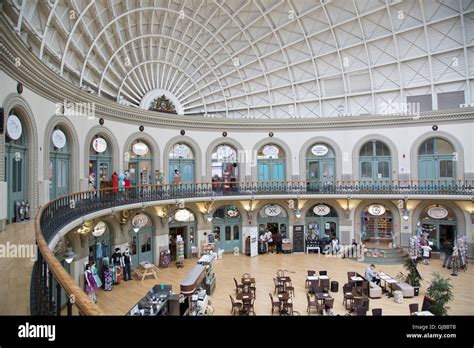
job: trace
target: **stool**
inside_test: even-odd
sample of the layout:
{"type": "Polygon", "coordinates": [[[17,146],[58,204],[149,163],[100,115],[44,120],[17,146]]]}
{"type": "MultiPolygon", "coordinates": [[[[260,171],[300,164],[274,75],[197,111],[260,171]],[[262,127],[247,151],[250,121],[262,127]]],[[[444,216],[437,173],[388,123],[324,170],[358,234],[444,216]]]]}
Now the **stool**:
{"type": "Polygon", "coordinates": [[[394,302],[400,304],[404,303],[403,302],[403,292],[399,290],[395,290],[397,291],[394,291],[394,302]]]}
{"type": "Polygon", "coordinates": [[[338,292],[338,282],[336,281],[331,281],[331,287],[330,291],[333,292],[338,292]]]}

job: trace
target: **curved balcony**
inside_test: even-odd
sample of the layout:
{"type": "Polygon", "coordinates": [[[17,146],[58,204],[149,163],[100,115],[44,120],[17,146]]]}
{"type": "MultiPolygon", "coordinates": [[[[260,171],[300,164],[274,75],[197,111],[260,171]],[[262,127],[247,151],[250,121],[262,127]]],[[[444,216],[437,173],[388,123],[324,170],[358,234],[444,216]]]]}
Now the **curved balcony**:
{"type": "Polygon", "coordinates": [[[60,310],[56,306],[52,295],[53,277],[67,295],[68,314],[72,313],[72,306],[76,305],[82,315],[99,315],[103,313],[98,306],[91,302],[83,290],[78,287],[51,251],[48,245],[62,228],[79,217],[106,209],[126,205],[147,202],[154,204],[175,199],[219,197],[233,199],[240,197],[255,197],[274,196],[310,198],[332,197],[337,198],[360,198],[377,196],[394,199],[402,199],[427,196],[431,198],[456,196],[470,199],[474,194],[474,180],[428,180],[424,181],[410,180],[402,180],[374,181],[370,180],[348,181],[325,181],[244,182],[228,183],[230,182],[196,183],[176,185],[151,185],[88,191],[76,193],[61,197],[50,202],[40,208],[36,217],[35,230],[39,253],[33,272],[31,286],[31,313],[38,315],[50,315],[59,314],[60,310]]]}

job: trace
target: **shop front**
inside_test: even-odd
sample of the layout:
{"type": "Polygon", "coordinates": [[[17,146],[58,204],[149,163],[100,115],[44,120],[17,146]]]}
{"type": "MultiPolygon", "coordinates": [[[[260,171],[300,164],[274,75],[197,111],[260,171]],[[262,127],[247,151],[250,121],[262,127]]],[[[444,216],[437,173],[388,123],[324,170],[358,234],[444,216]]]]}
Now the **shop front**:
{"type": "Polygon", "coordinates": [[[226,144],[221,144],[215,148],[211,156],[211,173],[214,191],[222,191],[225,193],[237,187],[236,184],[239,180],[237,152],[235,148],[226,144]]]}
{"type": "Polygon", "coordinates": [[[274,240],[277,233],[281,234],[283,238],[289,238],[289,221],[287,212],[284,208],[277,204],[267,204],[261,208],[258,214],[258,227],[259,237],[267,231],[271,231],[273,240],[274,240]]]}
{"type": "Polygon", "coordinates": [[[434,250],[445,251],[445,243],[448,242],[455,243],[457,236],[457,224],[455,215],[451,209],[442,205],[430,205],[423,209],[420,218],[422,225],[422,231],[427,234],[427,239],[433,242],[434,250]]]}
{"type": "Polygon", "coordinates": [[[242,221],[239,210],[233,205],[221,206],[214,212],[212,221],[214,238],[215,238],[216,247],[227,252],[233,252],[235,248],[241,249],[242,221]]]}
{"type": "Polygon", "coordinates": [[[89,154],[89,189],[102,189],[112,187],[111,179],[113,166],[112,159],[112,149],[108,141],[99,135],[97,135],[91,142],[89,154]]]}
{"type": "Polygon", "coordinates": [[[306,175],[307,181],[307,189],[310,191],[317,191],[323,189],[330,189],[332,186],[335,179],[335,154],[332,148],[328,145],[321,143],[316,143],[307,150],[306,157],[306,165],[307,171],[306,175]]]}
{"type": "Polygon", "coordinates": [[[197,228],[195,216],[191,210],[185,209],[178,209],[169,219],[169,246],[171,261],[176,261],[179,251],[177,243],[180,235],[184,245],[184,257],[187,258],[191,257],[191,246],[197,246],[196,232],[197,228]]]}
{"type": "Polygon", "coordinates": [[[128,169],[129,175],[131,186],[147,185],[152,183],[152,178],[153,172],[152,163],[153,153],[147,143],[141,140],[137,140],[132,143],[126,155],[126,159],[128,159],[128,169]]]}
{"type": "Polygon", "coordinates": [[[172,148],[169,154],[169,184],[180,184],[193,183],[195,176],[195,167],[194,154],[191,148],[185,144],[175,144],[172,148]]]}
{"type": "Polygon", "coordinates": [[[364,208],[361,214],[361,226],[362,240],[367,241],[369,240],[377,243],[380,242],[388,242],[392,241],[393,222],[392,213],[390,209],[384,205],[379,203],[375,204],[370,204],[364,208]]]}
{"type": "Polygon", "coordinates": [[[154,227],[151,219],[145,213],[139,213],[132,218],[128,223],[129,233],[128,231],[129,239],[129,246],[132,257],[132,263],[133,267],[142,262],[147,262],[153,264],[154,258],[154,240],[153,236],[154,232],[154,227]]]}
{"type": "Polygon", "coordinates": [[[339,218],[336,210],[332,207],[326,204],[318,203],[308,210],[305,217],[306,231],[306,238],[313,239],[317,236],[319,239],[326,238],[331,238],[334,236],[339,239],[339,218]]]}

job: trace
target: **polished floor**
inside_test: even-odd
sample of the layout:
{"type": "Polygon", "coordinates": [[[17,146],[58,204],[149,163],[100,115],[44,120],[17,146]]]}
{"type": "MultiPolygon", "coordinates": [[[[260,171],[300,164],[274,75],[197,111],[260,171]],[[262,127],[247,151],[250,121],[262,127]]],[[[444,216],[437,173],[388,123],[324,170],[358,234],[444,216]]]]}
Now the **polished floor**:
{"type": "MultiPolygon", "coordinates": [[[[276,274],[277,270],[282,269],[289,275],[295,288],[294,309],[302,315],[307,315],[306,309],[305,280],[307,270],[327,270],[331,280],[339,281],[339,292],[330,294],[336,299],[334,307],[336,314],[346,315],[347,311],[342,304],[342,286],[347,278],[346,271],[355,271],[362,273],[368,265],[360,262],[344,259],[326,257],[315,254],[298,254],[282,255],[272,254],[260,255],[253,258],[243,255],[224,254],[224,258],[216,261],[215,270],[217,281],[216,289],[212,297],[212,306],[216,315],[230,315],[231,306],[229,294],[235,295],[233,277],[240,281],[241,275],[246,272],[256,278],[257,295],[255,303],[255,310],[257,315],[271,315],[271,307],[269,292],[274,292],[273,278],[276,274]]],[[[424,293],[429,284],[432,272],[436,271],[446,277],[451,278],[455,293],[454,300],[450,305],[450,314],[467,315],[474,315],[474,294],[471,287],[474,282],[474,272],[472,268],[465,272],[460,272],[458,277],[450,277],[450,271],[441,267],[441,260],[432,260],[431,265],[419,265],[419,271],[424,279],[419,297],[405,298],[403,304],[398,304],[384,295],[381,299],[370,299],[370,313],[372,308],[383,308],[383,315],[409,315],[408,303],[419,303],[421,309],[424,293]]],[[[179,292],[180,281],[186,276],[196,262],[196,259],[186,260],[184,268],[178,269],[174,266],[160,270],[159,279],[147,279],[142,282],[135,279],[115,286],[111,292],[98,291],[98,303],[105,313],[113,315],[124,315],[155,283],[172,284],[174,292],[179,292]]],[[[393,276],[404,270],[402,265],[389,265],[375,268],[393,276]]]]}
{"type": "MultiPolygon", "coordinates": [[[[253,258],[243,255],[224,254],[224,258],[216,261],[215,268],[217,283],[216,290],[212,297],[212,306],[216,315],[229,315],[231,308],[229,294],[235,295],[233,277],[240,280],[242,274],[247,272],[257,279],[257,296],[255,304],[256,315],[271,315],[271,307],[268,292],[274,293],[273,279],[277,270],[282,269],[291,277],[295,290],[295,310],[306,316],[306,300],[304,284],[307,270],[327,270],[331,280],[339,281],[339,292],[331,293],[335,300],[335,313],[345,315],[347,312],[342,304],[342,284],[346,281],[346,271],[363,272],[368,264],[346,259],[330,258],[313,254],[300,254],[280,255],[274,254],[260,255],[253,258]]],[[[422,303],[423,295],[429,284],[432,272],[436,271],[446,277],[450,277],[454,290],[454,300],[450,305],[449,314],[474,315],[474,293],[472,289],[474,282],[474,270],[472,266],[465,272],[461,271],[457,277],[450,276],[451,272],[441,267],[441,260],[432,260],[429,266],[420,264],[419,271],[424,279],[420,296],[404,299],[404,304],[396,304],[393,300],[386,297],[370,300],[370,308],[383,308],[383,315],[409,315],[408,303],[422,303]]],[[[98,304],[107,315],[124,315],[155,284],[172,284],[174,292],[179,292],[179,284],[196,263],[197,259],[187,259],[183,269],[178,269],[173,265],[168,268],[160,269],[158,281],[152,278],[141,281],[135,279],[115,286],[111,292],[97,291],[98,304]]],[[[33,261],[28,258],[0,258],[0,315],[22,315],[29,314],[29,289],[33,261]]],[[[0,234],[0,244],[4,245],[8,242],[19,244],[34,244],[33,223],[28,223],[7,225],[7,231],[0,234]]],[[[377,271],[381,270],[393,276],[404,271],[402,265],[377,266],[377,271]]]]}

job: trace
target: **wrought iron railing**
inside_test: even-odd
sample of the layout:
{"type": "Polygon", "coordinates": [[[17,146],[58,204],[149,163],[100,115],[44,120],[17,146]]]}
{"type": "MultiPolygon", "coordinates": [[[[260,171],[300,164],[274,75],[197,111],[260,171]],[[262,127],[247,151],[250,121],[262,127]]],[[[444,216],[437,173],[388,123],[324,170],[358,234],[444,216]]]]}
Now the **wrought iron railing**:
{"type": "MultiPolygon", "coordinates": [[[[451,195],[472,196],[474,192],[474,180],[427,180],[423,181],[411,180],[379,180],[339,181],[326,180],[320,181],[225,182],[180,184],[178,185],[150,185],[104,189],[75,193],[58,198],[41,207],[36,218],[36,233],[40,254],[33,271],[31,293],[31,314],[59,314],[60,312],[55,305],[58,301],[52,298],[52,278],[56,279],[59,291],[61,286],[68,295],[73,295],[80,312],[87,315],[101,313],[97,306],[92,303],[85,294],[75,283],[46,245],[52,240],[56,233],[68,223],[84,215],[105,209],[128,204],[176,199],[217,196],[268,195],[344,195],[348,196],[363,195],[397,195],[403,198],[421,195],[451,195]]],[[[69,313],[72,305],[68,300],[69,313]]]]}

